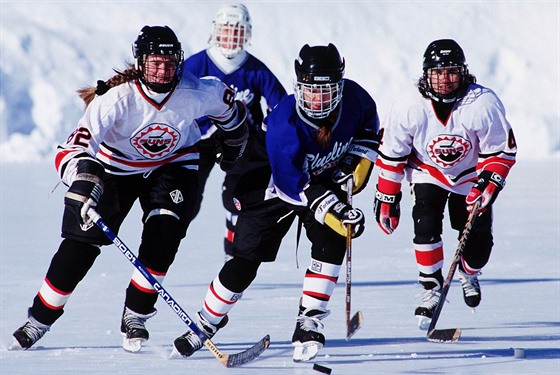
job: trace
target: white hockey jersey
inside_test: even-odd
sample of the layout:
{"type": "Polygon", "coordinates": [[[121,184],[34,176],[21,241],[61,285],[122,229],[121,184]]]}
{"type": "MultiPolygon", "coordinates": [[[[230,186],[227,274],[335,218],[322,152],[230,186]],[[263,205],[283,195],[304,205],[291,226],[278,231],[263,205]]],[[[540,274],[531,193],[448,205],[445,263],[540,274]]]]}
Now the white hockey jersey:
{"type": "MultiPolygon", "coordinates": [[[[187,169],[197,169],[199,154],[195,145],[200,139],[200,132],[196,119],[207,115],[226,130],[238,126],[237,112],[233,100],[235,93],[218,79],[200,79],[185,71],[180,81],[174,90],[166,94],[160,94],[158,102],[146,94],[145,88],[137,79],[114,87],[101,96],[96,96],[89,104],[75,131],[71,134],[65,144],[59,146],[55,162],[56,168],[64,182],[69,185],[74,177],[66,173],[69,165],[74,166],[81,157],[93,157],[102,163],[108,173],[119,174],[129,174],[148,173],[166,163],[180,163],[187,169]]],[[[68,168],[71,172],[74,168],[68,168]]]]}
{"type": "Polygon", "coordinates": [[[512,129],[506,118],[503,104],[492,90],[476,84],[471,84],[463,98],[457,102],[448,119],[444,122],[439,120],[432,105],[432,101],[423,97],[416,88],[412,88],[396,99],[382,127],[378,162],[380,178],[399,186],[405,174],[410,183],[432,183],[457,194],[467,195],[480,171],[485,169],[498,172],[504,179],[515,161],[516,145],[512,129]]]}

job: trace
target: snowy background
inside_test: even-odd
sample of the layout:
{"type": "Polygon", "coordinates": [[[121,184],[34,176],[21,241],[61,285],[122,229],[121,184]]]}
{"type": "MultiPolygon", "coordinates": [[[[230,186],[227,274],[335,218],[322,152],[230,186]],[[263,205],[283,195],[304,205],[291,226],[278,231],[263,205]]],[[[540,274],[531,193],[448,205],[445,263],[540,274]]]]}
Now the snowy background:
{"type": "MultiPolygon", "coordinates": [[[[403,219],[396,233],[387,237],[378,229],[371,214],[372,184],[354,202],[368,214],[366,232],[354,242],[352,309],[364,312],[365,325],[348,343],[344,339],[344,270],[329,306],[333,313],[325,320],[327,344],[316,361],[333,369],[333,374],[459,374],[560,374],[560,166],[559,81],[560,7],[558,1],[429,1],[283,2],[245,1],[253,18],[253,41],[249,50],[267,64],[291,93],[294,59],[303,44],[335,43],[347,60],[346,76],[361,83],[376,99],[382,117],[396,94],[421,74],[421,57],[429,41],[451,37],[463,46],[471,70],[482,84],[494,89],[504,103],[517,137],[520,156],[496,205],[494,253],[481,278],[483,302],[474,315],[463,303],[459,283],[453,285],[437,327],[463,327],[463,337],[455,344],[430,344],[416,327],[413,311],[418,302],[409,199],[403,199],[403,219]],[[525,348],[526,359],[513,358],[513,348],[525,348]]],[[[295,230],[286,237],[277,262],[262,266],[257,279],[231,313],[231,322],[213,340],[224,352],[237,352],[269,333],[273,343],[259,360],[240,369],[224,369],[205,348],[188,360],[168,358],[173,338],[186,331],[184,325],[164,303],[158,301],[159,314],[147,323],[152,337],[144,351],[135,355],[122,351],[119,327],[125,289],[133,268],[113,246],[108,246],[67,304],[66,313],[34,349],[23,352],[7,352],[13,330],[22,324],[58,243],[64,189],[60,187],[47,197],[57,182],[52,156],[55,147],[74,128],[84,106],[74,90],[109,77],[131,59],[131,45],[142,25],[167,24],[177,32],[187,55],[206,47],[212,16],[222,2],[148,1],[0,1],[0,374],[183,374],[187,373],[230,374],[317,374],[310,364],[293,364],[290,342],[303,274],[309,258],[308,244],[304,238],[299,246],[299,270],[295,258],[295,230]]],[[[219,195],[222,175],[217,169],[211,176],[201,214],[192,225],[164,285],[191,316],[200,308],[207,286],[222,265],[223,212],[219,195]]],[[[136,207],[121,229],[120,237],[134,250],[139,244],[140,212],[136,207]]],[[[447,259],[455,251],[456,235],[446,225],[444,237],[447,259]]]]}

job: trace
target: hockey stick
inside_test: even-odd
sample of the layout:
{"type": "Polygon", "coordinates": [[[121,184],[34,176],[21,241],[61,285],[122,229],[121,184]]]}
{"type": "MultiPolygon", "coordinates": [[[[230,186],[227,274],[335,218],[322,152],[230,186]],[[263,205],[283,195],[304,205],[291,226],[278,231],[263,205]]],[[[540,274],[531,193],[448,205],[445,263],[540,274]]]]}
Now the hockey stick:
{"type": "Polygon", "coordinates": [[[435,328],[442,309],[457,267],[474,223],[476,218],[478,215],[478,210],[481,204],[479,199],[474,205],[465,225],[459,241],[458,246],[446,278],[443,284],[440,297],[432,316],[427,335],[427,340],[434,342],[455,342],[460,338],[461,332],[460,328],[443,329],[439,330],[435,328]]]}
{"type": "MultiPolygon", "coordinates": [[[[351,269],[352,237],[352,228],[351,224],[347,224],[346,249],[346,321],[347,329],[346,342],[350,339],[361,326],[363,319],[362,312],[358,311],[351,319],[351,269]]],[[[353,178],[350,178],[347,182],[346,188],[347,194],[347,204],[351,206],[352,202],[353,178]]]]}
{"type": "Polygon", "coordinates": [[[88,215],[91,219],[115,245],[146,279],[163,299],[166,303],[181,319],[187,325],[190,330],[196,334],[215,357],[226,367],[236,367],[252,361],[258,357],[270,344],[270,338],[268,334],[251,347],[244,351],[233,354],[227,354],[218,349],[215,345],[192,320],[176,301],[145,267],[137,258],[134,254],[110,228],[104,223],[99,214],[93,208],[89,208],[88,215]]]}

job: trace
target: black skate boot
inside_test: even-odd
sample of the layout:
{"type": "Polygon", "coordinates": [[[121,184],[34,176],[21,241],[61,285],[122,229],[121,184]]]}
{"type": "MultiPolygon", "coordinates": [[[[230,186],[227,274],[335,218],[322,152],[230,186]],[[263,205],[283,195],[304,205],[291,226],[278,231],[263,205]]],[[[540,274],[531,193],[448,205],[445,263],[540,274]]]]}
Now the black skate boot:
{"type": "Polygon", "coordinates": [[[29,348],[42,338],[46,332],[50,330],[50,326],[41,323],[36,320],[28,312],[28,321],[19,328],[13,333],[13,338],[14,340],[12,344],[8,349],[11,350],[24,350],[29,348]]]}
{"type": "Polygon", "coordinates": [[[441,295],[441,289],[426,289],[421,293],[422,299],[422,303],[415,310],[415,315],[418,320],[418,325],[421,330],[427,330],[430,324],[433,313],[438,303],[439,299],[441,295]]]}
{"type": "MultiPolygon", "coordinates": [[[[174,348],[172,356],[180,355],[184,357],[190,357],[195,352],[202,348],[204,342],[192,331],[188,331],[174,340],[174,348]]],[[[198,317],[198,322],[196,322],[197,326],[206,334],[207,338],[211,339],[215,335],[218,330],[222,328],[227,324],[229,319],[227,315],[224,317],[218,325],[214,325],[206,320],[200,313],[197,313],[198,317]]]]}
{"type": "Polygon", "coordinates": [[[137,313],[125,306],[123,312],[121,323],[121,332],[123,336],[123,350],[131,352],[136,352],[140,351],[143,343],[149,339],[149,333],[146,328],[145,325],[146,320],[154,316],[157,312],[156,308],[150,314],[141,314],[137,313]]]}
{"type": "Polygon", "coordinates": [[[467,306],[474,308],[480,304],[481,300],[481,291],[477,275],[480,275],[480,271],[474,274],[468,274],[460,269],[459,270],[459,277],[463,291],[464,300],[467,306]]]}
{"type": "Polygon", "coordinates": [[[314,358],[325,343],[325,338],[323,334],[319,332],[319,329],[323,328],[324,326],[321,320],[327,317],[330,313],[330,311],[320,307],[305,308],[300,305],[300,311],[298,316],[294,333],[292,337],[292,344],[294,347],[293,362],[303,362],[308,361],[314,358]]]}

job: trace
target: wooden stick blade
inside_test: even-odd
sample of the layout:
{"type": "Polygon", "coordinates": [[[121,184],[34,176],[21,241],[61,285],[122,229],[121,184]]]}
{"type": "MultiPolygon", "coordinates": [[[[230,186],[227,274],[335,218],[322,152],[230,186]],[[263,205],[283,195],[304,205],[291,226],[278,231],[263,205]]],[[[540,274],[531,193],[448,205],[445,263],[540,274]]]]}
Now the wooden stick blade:
{"type": "Polygon", "coordinates": [[[347,341],[361,328],[363,321],[363,316],[361,311],[359,311],[351,318],[347,327],[347,331],[346,340],[347,341]]]}
{"type": "Polygon", "coordinates": [[[205,341],[205,346],[213,352],[213,353],[220,362],[227,367],[238,367],[247,363],[251,362],[261,355],[270,345],[270,337],[271,336],[267,335],[260,340],[251,347],[241,352],[232,354],[228,354],[222,353],[221,356],[217,355],[213,350],[208,347],[205,341]]]}
{"type": "Polygon", "coordinates": [[[451,329],[439,329],[441,330],[435,329],[428,332],[427,339],[428,341],[442,343],[452,343],[458,341],[461,335],[461,328],[453,328],[451,329]]]}

